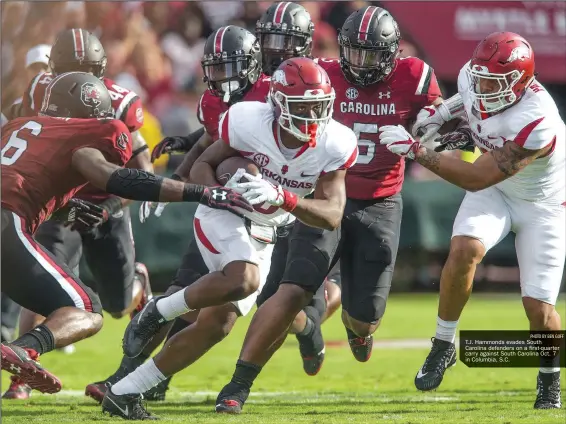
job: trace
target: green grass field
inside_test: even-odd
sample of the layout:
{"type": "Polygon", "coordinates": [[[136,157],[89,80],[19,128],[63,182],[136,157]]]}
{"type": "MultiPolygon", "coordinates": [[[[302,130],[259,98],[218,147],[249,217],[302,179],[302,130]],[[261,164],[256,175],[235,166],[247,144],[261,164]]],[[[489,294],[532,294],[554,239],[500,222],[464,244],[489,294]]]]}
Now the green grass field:
{"type": "MultiPolygon", "coordinates": [[[[205,423],[500,423],[566,423],[566,410],[534,411],[533,407],[537,369],[468,368],[460,362],[446,374],[445,380],[437,391],[424,394],[414,389],[413,380],[429,349],[423,342],[434,334],[437,299],[435,295],[392,295],[382,326],[376,334],[376,342],[383,342],[383,347],[376,347],[370,362],[362,364],[355,361],[344,341],[345,333],[337,313],[322,329],[329,345],[322,370],[315,378],[303,374],[295,338],[291,337],[266,367],[259,378],[241,416],[218,415],[213,412],[216,395],[231,376],[249,319],[241,319],[232,334],[197,363],[174,378],[166,402],[148,404],[148,409],[166,422],[205,423]]],[[[107,317],[104,328],[97,336],[78,344],[76,354],[70,355],[54,352],[41,359],[42,363],[63,380],[64,390],[58,395],[42,395],[35,392],[30,401],[2,401],[2,418],[5,423],[81,423],[123,421],[102,414],[99,406],[92,400],[83,396],[84,387],[89,383],[104,378],[114,371],[121,356],[120,341],[127,319],[116,321],[107,317]]],[[[528,329],[519,295],[474,295],[462,317],[460,329],[528,329]]],[[[8,375],[2,374],[2,388],[7,388],[8,375]]],[[[563,318],[566,314],[563,297],[560,312],[563,318]]]]}

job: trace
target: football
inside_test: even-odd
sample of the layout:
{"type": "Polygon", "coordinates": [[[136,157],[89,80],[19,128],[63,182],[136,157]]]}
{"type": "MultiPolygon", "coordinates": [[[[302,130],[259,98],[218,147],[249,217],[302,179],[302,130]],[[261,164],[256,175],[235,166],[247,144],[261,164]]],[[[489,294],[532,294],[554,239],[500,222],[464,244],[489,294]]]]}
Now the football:
{"type": "MultiPolygon", "coordinates": [[[[240,156],[235,156],[227,159],[220,163],[216,169],[216,178],[220,184],[225,185],[230,179],[235,172],[240,168],[246,169],[246,172],[252,175],[257,175],[261,172],[258,167],[252,160],[244,158],[240,156]]],[[[245,182],[245,178],[241,178],[240,182],[245,182]]]]}

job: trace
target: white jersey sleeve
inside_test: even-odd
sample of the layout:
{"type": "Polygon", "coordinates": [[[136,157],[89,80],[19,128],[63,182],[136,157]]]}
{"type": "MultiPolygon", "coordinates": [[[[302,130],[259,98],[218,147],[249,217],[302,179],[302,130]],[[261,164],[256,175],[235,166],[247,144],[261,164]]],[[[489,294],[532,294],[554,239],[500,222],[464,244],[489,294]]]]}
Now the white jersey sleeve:
{"type": "Polygon", "coordinates": [[[271,113],[271,109],[266,107],[265,103],[249,101],[237,103],[231,106],[222,116],[219,123],[219,137],[223,140],[231,147],[239,151],[253,151],[258,147],[253,144],[253,140],[258,136],[258,134],[264,131],[263,124],[270,117],[266,112],[271,113]]]}
{"type": "Polygon", "coordinates": [[[466,70],[469,66],[470,62],[467,62],[461,69],[459,73],[457,83],[458,87],[458,91],[461,95],[469,90],[469,79],[466,70]]]}
{"type": "Polygon", "coordinates": [[[357,138],[354,132],[349,128],[332,119],[328,124],[325,133],[328,138],[326,141],[326,152],[329,159],[323,169],[323,173],[327,173],[339,170],[348,169],[356,163],[358,156],[357,138]]]}
{"type": "Polygon", "coordinates": [[[508,127],[511,132],[511,139],[517,144],[525,149],[534,150],[543,149],[555,141],[557,135],[556,132],[558,127],[551,116],[545,116],[543,108],[523,108],[521,113],[511,116],[508,127]]]}

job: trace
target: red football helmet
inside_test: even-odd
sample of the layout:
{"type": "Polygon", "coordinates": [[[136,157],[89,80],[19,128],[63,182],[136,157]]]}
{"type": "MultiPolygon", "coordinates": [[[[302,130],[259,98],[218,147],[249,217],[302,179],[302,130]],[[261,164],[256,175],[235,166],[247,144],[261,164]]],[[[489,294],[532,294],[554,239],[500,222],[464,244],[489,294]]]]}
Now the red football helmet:
{"type": "Polygon", "coordinates": [[[517,34],[509,32],[497,32],[489,35],[476,47],[467,72],[470,79],[470,89],[474,102],[474,106],[478,111],[491,113],[499,111],[511,105],[521,98],[535,77],[535,69],[534,54],[531,46],[524,38],[517,34]]]}
{"type": "Polygon", "coordinates": [[[326,125],[332,116],[335,93],[326,71],[311,59],[304,57],[296,57],[284,61],[277,69],[271,78],[270,88],[268,99],[274,110],[276,119],[281,127],[295,136],[299,140],[310,143],[314,146],[318,137],[322,134],[326,125]],[[304,108],[304,112],[297,111],[306,103],[318,103],[310,109],[304,108]]]}

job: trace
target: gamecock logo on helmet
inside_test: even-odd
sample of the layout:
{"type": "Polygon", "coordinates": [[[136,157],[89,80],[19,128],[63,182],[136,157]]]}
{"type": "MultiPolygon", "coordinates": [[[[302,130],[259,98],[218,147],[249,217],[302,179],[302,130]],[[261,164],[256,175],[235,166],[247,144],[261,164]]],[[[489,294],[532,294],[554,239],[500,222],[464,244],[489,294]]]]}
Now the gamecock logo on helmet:
{"type": "Polygon", "coordinates": [[[507,61],[508,62],[512,62],[516,60],[520,60],[529,59],[531,56],[530,50],[527,46],[523,45],[513,49],[507,61]]]}
{"type": "Polygon", "coordinates": [[[284,71],[280,70],[276,70],[272,77],[272,80],[285,86],[289,85],[288,84],[286,80],[286,76],[284,71]]]}
{"type": "Polygon", "coordinates": [[[101,103],[101,94],[98,89],[94,84],[90,83],[84,83],[81,87],[81,100],[85,105],[90,107],[97,108],[101,103]]]}

